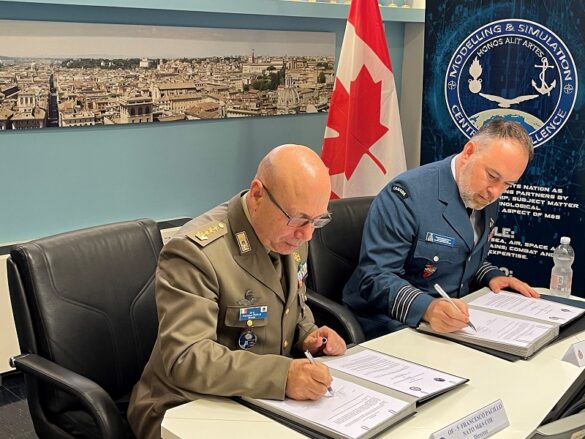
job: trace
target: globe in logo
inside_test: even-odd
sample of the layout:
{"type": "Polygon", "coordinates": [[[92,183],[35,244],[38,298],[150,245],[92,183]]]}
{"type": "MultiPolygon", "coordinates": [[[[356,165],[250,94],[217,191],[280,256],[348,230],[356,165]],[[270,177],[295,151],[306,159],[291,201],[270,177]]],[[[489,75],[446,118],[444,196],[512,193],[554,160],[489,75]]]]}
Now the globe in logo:
{"type": "Polygon", "coordinates": [[[469,138],[485,123],[498,118],[519,122],[530,135],[536,148],[556,136],[568,119],[576,101],[578,82],[577,73],[571,53],[561,39],[547,28],[537,23],[519,19],[506,19],[487,24],[468,35],[455,51],[448,65],[445,77],[445,97],[451,117],[462,133],[469,138]]]}

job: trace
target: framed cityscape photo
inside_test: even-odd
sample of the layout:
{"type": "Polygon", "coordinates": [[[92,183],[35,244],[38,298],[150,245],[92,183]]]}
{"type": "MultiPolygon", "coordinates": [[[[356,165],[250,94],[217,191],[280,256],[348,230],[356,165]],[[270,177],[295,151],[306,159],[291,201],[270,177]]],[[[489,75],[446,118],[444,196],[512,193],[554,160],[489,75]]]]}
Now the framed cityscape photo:
{"type": "Polygon", "coordinates": [[[0,131],[40,128],[172,122],[243,117],[289,115],[327,111],[334,82],[335,33],[178,27],[0,20],[0,131]]]}

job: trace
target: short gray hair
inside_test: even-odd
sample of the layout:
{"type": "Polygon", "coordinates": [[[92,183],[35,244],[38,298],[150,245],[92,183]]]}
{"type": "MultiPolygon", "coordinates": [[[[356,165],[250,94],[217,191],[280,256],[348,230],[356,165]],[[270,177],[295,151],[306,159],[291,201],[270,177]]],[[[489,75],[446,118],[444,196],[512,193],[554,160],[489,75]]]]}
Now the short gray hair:
{"type": "Polygon", "coordinates": [[[499,118],[485,124],[472,136],[471,140],[476,141],[482,148],[489,140],[504,139],[508,139],[518,142],[527,152],[529,161],[533,159],[534,155],[534,147],[532,141],[527,131],[518,123],[499,118]]]}

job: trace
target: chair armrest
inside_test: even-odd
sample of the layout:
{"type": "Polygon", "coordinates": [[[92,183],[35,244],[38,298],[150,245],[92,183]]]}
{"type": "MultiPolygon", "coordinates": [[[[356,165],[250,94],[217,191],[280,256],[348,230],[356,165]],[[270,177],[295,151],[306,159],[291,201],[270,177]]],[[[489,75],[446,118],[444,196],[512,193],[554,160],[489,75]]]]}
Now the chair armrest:
{"type": "Polygon", "coordinates": [[[344,335],[347,337],[346,342],[348,345],[353,344],[360,344],[366,340],[364,333],[359,323],[351,311],[342,305],[308,288],[307,289],[307,301],[312,311],[317,315],[326,315],[325,323],[334,322],[331,325],[335,330],[342,329],[341,336],[345,338],[344,335]]]}
{"type": "Polygon", "coordinates": [[[543,439],[548,438],[553,439],[579,437],[579,435],[585,428],[585,412],[581,412],[564,418],[562,418],[543,426],[539,426],[529,437],[531,439],[543,439]]]}
{"type": "Polygon", "coordinates": [[[115,438],[124,437],[126,429],[116,405],[112,399],[100,385],[76,373],[38,355],[29,353],[10,358],[10,365],[23,372],[32,375],[42,381],[49,383],[78,398],[93,418],[101,433],[101,437],[108,438],[115,438]]]}

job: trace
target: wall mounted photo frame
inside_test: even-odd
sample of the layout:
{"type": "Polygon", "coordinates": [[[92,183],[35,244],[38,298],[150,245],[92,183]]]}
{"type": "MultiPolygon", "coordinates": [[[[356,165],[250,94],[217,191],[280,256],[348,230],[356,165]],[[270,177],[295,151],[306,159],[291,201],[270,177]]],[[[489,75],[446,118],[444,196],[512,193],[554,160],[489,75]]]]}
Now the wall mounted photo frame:
{"type": "Polygon", "coordinates": [[[0,131],[41,128],[152,123],[262,116],[294,115],[327,111],[334,83],[335,47],[335,34],[326,32],[277,31],[210,28],[0,20],[0,131]]]}

